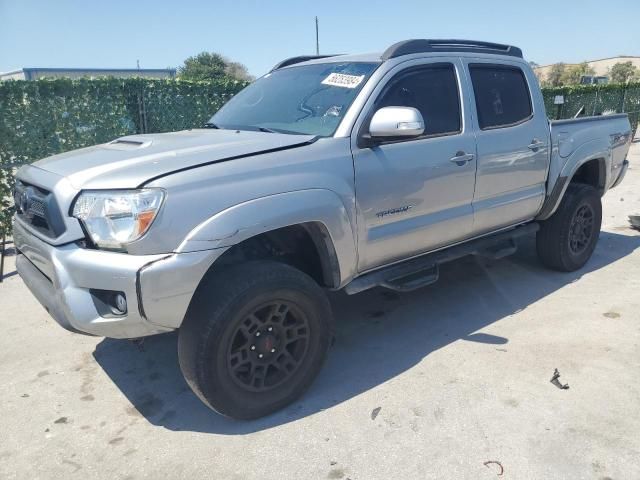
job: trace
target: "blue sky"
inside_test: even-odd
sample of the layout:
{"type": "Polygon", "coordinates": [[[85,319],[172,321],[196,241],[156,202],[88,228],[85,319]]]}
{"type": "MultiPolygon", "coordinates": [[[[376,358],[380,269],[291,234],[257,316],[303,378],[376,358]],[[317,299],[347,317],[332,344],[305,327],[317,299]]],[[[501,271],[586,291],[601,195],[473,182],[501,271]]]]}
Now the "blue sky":
{"type": "Polygon", "coordinates": [[[23,67],[68,67],[135,68],[137,58],[143,68],[176,67],[187,57],[204,50],[216,51],[245,64],[253,75],[262,75],[276,62],[286,57],[315,52],[314,15],[320,16],[320,53],[351,53],[380,51],[395,41],[410,38],[466,38],[515,44],[523,49],[526,58],[541,64],[579,61],[619,55],[640,55],[640,1],[540,0],[536,2],[475,0],[439,1],[317,0],[312,2],[289,0],[254,1],[200,0],[0,0],[0,72],[23,67]]]}

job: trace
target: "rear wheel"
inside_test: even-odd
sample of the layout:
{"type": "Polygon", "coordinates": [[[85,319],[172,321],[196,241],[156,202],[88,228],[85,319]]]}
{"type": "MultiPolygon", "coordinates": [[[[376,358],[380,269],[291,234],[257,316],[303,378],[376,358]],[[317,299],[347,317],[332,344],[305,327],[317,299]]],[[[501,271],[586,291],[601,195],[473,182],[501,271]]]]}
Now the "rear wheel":
{"type": "Polygon", "coordinates": [[[598,241],[601,226],[602,212],[600,196],[597,190],[593,186],[582,184],[570,184],[560,205],[555,213],[547,220],[542,222],[536,240],[538,256],[543,264],[556,270],[569,272],[577,270],[584,266],[591,256],[598,241]]]}
{"type": "Polygon", "coordinates": [[[230,267],[209,277],[198,290],[180,331],[179,340],[179,362],[185,378],[192,389],[204,403],[220,413],[233,418],[246,419],[256,418],[276,411],[299,397],[312,382],[321,368],[330,342],[331,309],[323,290],[306,274],[285,264],[269,261],[261,261],[230,267]]]}

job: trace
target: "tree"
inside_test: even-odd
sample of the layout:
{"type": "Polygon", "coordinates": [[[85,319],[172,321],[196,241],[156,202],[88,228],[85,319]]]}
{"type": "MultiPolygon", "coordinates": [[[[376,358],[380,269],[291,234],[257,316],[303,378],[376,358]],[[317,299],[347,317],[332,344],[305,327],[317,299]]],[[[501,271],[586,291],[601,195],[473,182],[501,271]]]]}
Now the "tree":
{"type": "Polygon", "coordinates": [[[631,61],[625,62],[619,62],[612,66],[609,70],[609,75],[612,83],[625,83],[633,78],[638,73],[638,69],[633,65],[631,61]]]}
{"type": "Polygon", "coordinates": [[[225,73],[229,76],[239,80],[248,81],[254,80],[253,76],[249,74],[247,67],[243,64],[238,62],[228,61],[225,68],[225,73]]]}
{"type": "Polygon", "coordinates": [[[560,78],[561,84],[564,85],[579,84],[582,76],[588,76],[594,74],[594,70],[587,62],[583,62],[576,65],[572,65],[565,69],[563,73],[560,78]]]}
{"type": "Polygon", "coordinates": [[[557,63],[552,65],[550,70],[547,76],[546,80],[550,86],[556,87],[561,85],[561,79],[565,71],[565,63],[557,63]]]}
{"type": "Polygon", "coordinates": [[[537,63],[532,61],[528,61],[529,65],[532,68],[537,79],[539,84],[542,85],[544,82],[544,77],[542,73],[539,68],[541,66],[537,63]]]}
{"type": "Polygon", "coordinates": [[[225,57],[215,52],[202,52],[195,56],[192,56],[186,59],[183,66],[179,67],[178,72],[179,78],[190,80],[213,80],[227,78],[232,78],[238,80],[250,80],[251,76],[248,73],[246,66],[240,63],[231,61],[225,57]]]}

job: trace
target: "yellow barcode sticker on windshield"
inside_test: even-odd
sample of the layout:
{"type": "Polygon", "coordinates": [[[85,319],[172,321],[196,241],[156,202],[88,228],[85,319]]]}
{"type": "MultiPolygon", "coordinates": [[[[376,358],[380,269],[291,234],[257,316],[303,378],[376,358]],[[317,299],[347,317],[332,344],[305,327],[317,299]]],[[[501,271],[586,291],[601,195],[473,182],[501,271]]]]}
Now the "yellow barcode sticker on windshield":
{"type": "Polygon", "coordinates": [[[365,76],[365,75],[358,76],[354,75],[343,74],[337,73],[332,73],[321,82],[322,84],[352,89],[357,87],[361,83],[365,76]]]}

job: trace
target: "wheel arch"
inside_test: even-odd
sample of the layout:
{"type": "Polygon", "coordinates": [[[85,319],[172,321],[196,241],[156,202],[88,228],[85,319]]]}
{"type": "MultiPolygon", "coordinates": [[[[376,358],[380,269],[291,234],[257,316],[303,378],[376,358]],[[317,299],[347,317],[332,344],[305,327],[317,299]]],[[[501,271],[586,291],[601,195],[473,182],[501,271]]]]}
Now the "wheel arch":
{"type": "Polygon", "coordinates": [[[594,154],[579,161],[568,161],[553,185],[551,192],[544,203],[541,211],[537,217],[537,220],[546,220],[554,214],[565,195],[569,185],[575,183],[581,183],[590,185],[597,189],[602,197],[606,192],[609,181],[608,158],[608,152],[595,152],[594,154]]]}
{"type": "MultiPolygon", "coordinates": [[[[217,268],[239,252],[246,257],[248,248],[258,247],[262,249],[291,253],[293,239],[302,242],[298,251],[310,252],[317,256],[321,276],[311,275],[329,288],[340,288],[354,276],[357,262],[356,255],[355,230],[352,226],[348,212],[339,196],[333,192],[325,189],[312,189],[274,195],[252,200],[227,209],[212,216],[193,229],[178,248],[178,252],[185,252],[216,248],[228,248],[226,252],[210,266],[210,270],[217,268]]],[[[258,258],[275,258],[262,255],[258,258]]]]}
{"type": "Polygon", "coordinates": [[[273,260],[290,265],[307,274],[322,286],[334,289],[340,287],[340,267],[336,251],[326,226],[319,221],[291,225],[266,231],[246,239],[227,249],[224,253],[209,269],[207,274],[213,273],[230,266],[257,260],[273,260]]]}

